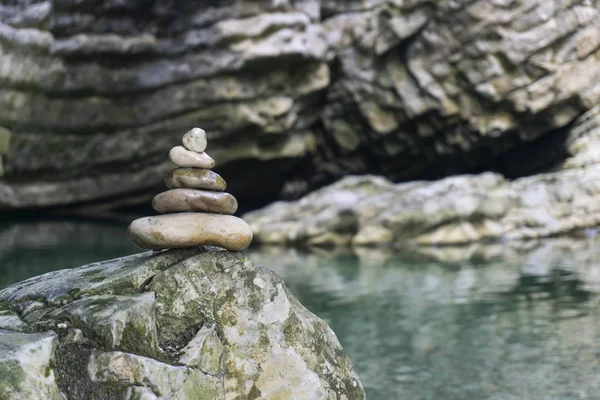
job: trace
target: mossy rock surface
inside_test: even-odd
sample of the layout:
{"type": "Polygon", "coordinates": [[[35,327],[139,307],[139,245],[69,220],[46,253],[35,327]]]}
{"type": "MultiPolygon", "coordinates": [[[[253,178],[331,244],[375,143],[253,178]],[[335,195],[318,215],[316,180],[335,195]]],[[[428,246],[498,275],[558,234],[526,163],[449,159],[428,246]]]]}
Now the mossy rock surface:
{"type": "Polygon", "coordinates": [[[51,273],[22,282],[0,291],[0,399],[155,399],[365,399],[365,394],[351,363],[330,328],[301,305],[289,292],[281,279],[272,271],[248,261],[242,254],[205,248],[166,251],[158,254],[146,253],[51,273]]]}
{"type": "Polygon", "coordinates": [[[0,126],[0,155],[2,155],[7,154],[7,153],[9,149],[11,140],[12,132],[5,128],[0,126]]]}

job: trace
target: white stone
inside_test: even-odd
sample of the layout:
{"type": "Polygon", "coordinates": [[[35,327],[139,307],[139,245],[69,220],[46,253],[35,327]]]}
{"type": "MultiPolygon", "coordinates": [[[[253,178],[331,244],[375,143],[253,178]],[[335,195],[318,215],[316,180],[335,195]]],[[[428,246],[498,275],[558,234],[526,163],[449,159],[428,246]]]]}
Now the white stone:
{"type": "Polygon", "coordinates": [[[207,141],[206,132],[202,129],[198,128],[194,128],[187,132],[182,139],[183,145],[186,149],[199,153],[204,152],[207,146],[207,141]]]}

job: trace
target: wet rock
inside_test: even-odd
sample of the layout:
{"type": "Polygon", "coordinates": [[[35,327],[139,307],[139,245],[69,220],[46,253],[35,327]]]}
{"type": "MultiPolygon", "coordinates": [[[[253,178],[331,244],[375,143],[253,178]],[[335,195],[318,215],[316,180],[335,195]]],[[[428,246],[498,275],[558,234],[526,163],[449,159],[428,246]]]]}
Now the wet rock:
{"type": "Polygon", "coordinates": [[[233,216],[227,215],[196,213],[179,213],[149,217],[138,218],[130,224],[128,234],[137,246],[147,249],[166,249],[209,245],[221,247],[233,251],[239,251],[245,249],[252,240],[253,234],[247,223],[241,219],[233,216]]]}
{"type": "Polygon", "coordinates": [[[152,205],[155,210],[162,213],[166,213],[190,211],[195,211],[212,213],[233,214],[237,211],[238,205],[237,200],[231,195],[227,193],[206,191],[180,188],[164,192],[154,197],[152,201],[152,205]]]}
{"type": "Polygon", "coordinates": [[[30,333],[0,331],[0,393],[16,399],[116,398],[139,399],[169,398],[182,400],[242,398],[357,399],[366,399],[361,383],[333,333],[325,323],[306,310],[289,292],[280,278],[268,269],[254,265],[241,254],[224,251],[208,252],[203,248],[169,250],[158,254],[146,253],[43,275],[12,286],[0,291],[0,308],[18,309],[30,333]],[[141,335],[134,346],[126,339],[136,331],[141,335]],[[5,364],[9,366],[10,375],[3,374],[5,364]],[[27,368],[18,369],[26,361],[27,368]]]}

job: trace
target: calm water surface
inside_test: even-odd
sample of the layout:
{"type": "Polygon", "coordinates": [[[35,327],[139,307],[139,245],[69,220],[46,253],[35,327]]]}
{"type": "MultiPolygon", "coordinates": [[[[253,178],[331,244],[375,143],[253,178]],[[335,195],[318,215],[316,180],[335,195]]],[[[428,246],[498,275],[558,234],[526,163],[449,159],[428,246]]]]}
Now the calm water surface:
{"type": "MultiPolygon", "coordinates": [[[[537,399],[598,399],[600,391],[600,244],[590,238],[585,241],[552,241],[532,244],[518,249],[508,246],[453,249],[433,249],[424,254],[409,252],[392,253],[379,250],[365,250],[355,253],[330,251],[319,254],[277,249],[253,250],[247,253],[254,261],[270,267],[283,276],[288,286],[304,305],[327,322],[333,329],[352,360],[364,384],[370,400],[417,399],[488,400],[537,399]]],[[[0,223],[0,288],[38,274],[138,252],[126,239],[126,226],[76,221],[46,221],[38,222],[0,223]]]]}

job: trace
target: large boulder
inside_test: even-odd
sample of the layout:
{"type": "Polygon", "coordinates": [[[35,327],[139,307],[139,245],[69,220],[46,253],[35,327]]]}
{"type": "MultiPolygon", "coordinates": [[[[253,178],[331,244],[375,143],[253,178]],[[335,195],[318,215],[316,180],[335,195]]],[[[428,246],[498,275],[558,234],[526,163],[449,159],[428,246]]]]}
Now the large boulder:
{"type": "Polygon", "coordinates": [[[21,399],[247,399],[365,399],[363,388],[348,359],[330,328],[301,305],[289,292],[280,278],[270,270],[253,264],[239,253],[201,249],[183,249],[156,254],[146,253],[51,273],[24,281],[0,291],[0,398],[21,399]]]}
{"type": "Polygon", "coordinates": [[[547,1],[428,0],[351,2],[332,0],[199,2],[156,1],[144,2],[130,0],[97,2],[65,0],[15,1],[0,6],[0,124],[12,132],[12,145],[5,158],[6,182],[0,182],[0,209],[65,205],[93,202],[142,203],[158,190],[168,165],[165,155],[182,133],[196,124],[207,130],[218,169],[229,177],[231,192],[244,203],[269,201],[280,196],[296,196],[348,174],[375,173],[396,180],[439,178],[450,174],[496,169],[515,177],[535,172],[562,157],[561,145],[574,120],[600,102],[600,16],[597,0],[547,1]],[[535,151],[541,143],[550,151],[535,151]]]}

